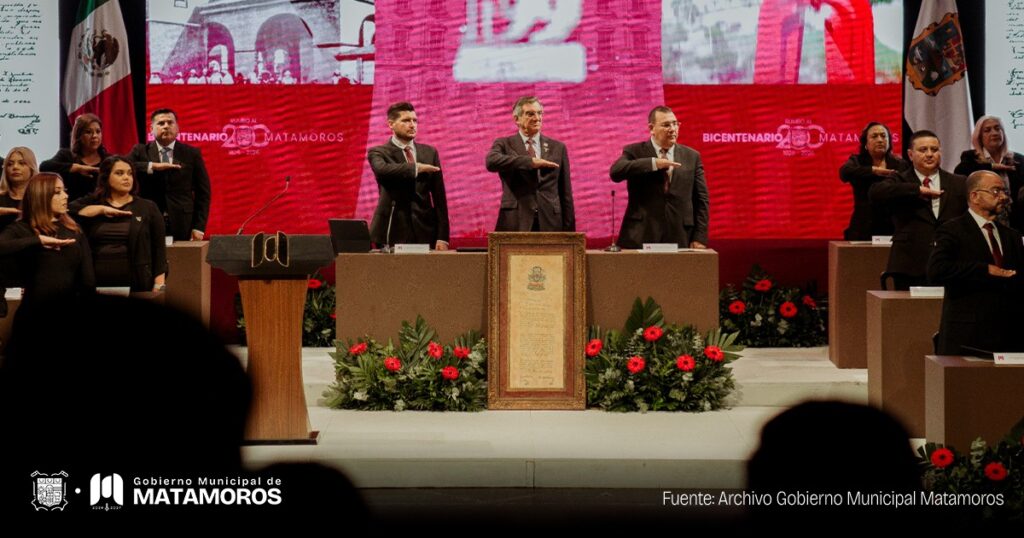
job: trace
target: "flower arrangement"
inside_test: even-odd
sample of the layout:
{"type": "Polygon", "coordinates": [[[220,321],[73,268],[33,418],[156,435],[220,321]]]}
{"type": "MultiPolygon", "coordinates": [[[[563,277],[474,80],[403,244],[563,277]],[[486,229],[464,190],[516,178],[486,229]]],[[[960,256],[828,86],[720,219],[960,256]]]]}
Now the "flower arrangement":
{"type": "Polygon", "coordinates": [[[804,291],[799,288],[782,287],[766,272],[755,264],[741,287],[737,289],[730,284],[720,294],[720,317],[723,330],[738,332],[738,342],[746,346],[761,347],[813,347],[827,344],[827,304],[825,298],[816,298],[813,290],[804,291]]]}
{"type": "MultiPolygon", "coordinates": [[[[307,295],[304,309],[302,343],[302,347],[329,347],[333,345],[335,334],[335,323],[336,319],[335,308],[336,301],[335,288],[328,283],[320,274],[316,272],[307,282],[307,295]]],[[[242,311],[240,296],[236,296],[237,326],[240,330],[241,342],[245,344],[245,321],[242,311]]]]}
{"type": "Polygon", "coordinates": [[[728,364],[738,358],[742,347],[734,344],[737,333],[725,334],[718,328],[702,336],[692,326],[680,327],[666,323],[660,306],[650,297],[644,303],[637,297],[622,332],[611,330],[604,332],[598,326],[591,327],[586,350],[586,376],[588,406],[611,411],[708,411],[724,407],[728,396],[735,388],[734,378],[728,364]]]}
{"type": "Polygon", "coordinates": [[[988,445],[981,437],[972,442],[969,454],[959,454],[955,449],[932,443],[928,443],[918,448],[918,459],[923,468],[924,488],[932,492],[942,494],[1002,495],[1003,504],[986,503],[976,515],[982,519],[1002,521],[1014,521],[1018,524],[1024,524],[1024,418],[1014,426],[1009,434],[995,446],[988,445]]]}
{"type": "Polygon", "coordinates": [[[330,354],[335,359],[336,382],[324,393],[329,407],[349,409],[378,410],[478,411],[485,408],[487,399],[486,374],[487,355],[486,342],[477,331],[471,331],[455,339],[454,345],[443,345],[437,341],[435,331],[418,315],[414,325],[404,321],[398,336],[398,346],[392,343],[382,344],[370,338],[346,342],[336,341],[336,351],[330,354]]]}

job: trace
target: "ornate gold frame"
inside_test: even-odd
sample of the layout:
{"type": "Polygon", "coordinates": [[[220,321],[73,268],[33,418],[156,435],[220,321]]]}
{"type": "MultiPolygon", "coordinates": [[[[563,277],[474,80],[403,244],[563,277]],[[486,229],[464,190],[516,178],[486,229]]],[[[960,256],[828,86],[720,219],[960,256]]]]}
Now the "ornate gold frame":
{"type": "Polygon", "coordinates": [[[494,232],[488,238],[488,408],[493,409],[586,409],[586,395],[584,372],[584,348],[586,335],[585,236],[581,233],[562,232],[546,233],[518,232],[494,232]],[[509,292],[509,258],[515,254],[560,256],[562,260],[565,295],[563,374],[563,389],[514,390],[510,388],[509,383],[509,305],[505,299],[509,292]]]}

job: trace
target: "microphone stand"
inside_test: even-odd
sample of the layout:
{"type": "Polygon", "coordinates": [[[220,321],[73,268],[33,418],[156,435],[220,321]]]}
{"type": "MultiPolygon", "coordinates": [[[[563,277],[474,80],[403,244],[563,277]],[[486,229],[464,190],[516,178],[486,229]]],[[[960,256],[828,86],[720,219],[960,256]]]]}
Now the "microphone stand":
{"type": "Polygon", "coordinates": [[[386,235],[386,241],[385,245],[381,247],[380,252],[383,253],[393,253],[394,249],[390,243],[390,233],[392,226],[393,216],[395,209],[396,201],[391,201],[391,207],[386,235]]]}
{"type": "Polygon", "coordinates": [[[615,232],[615,202],[616,190],[611,190],[611,213],[610,217],[612,244],[604,249],[605,252],[619,252],[623,249],[617,245],[617,238],[615,232]]]}
{"type": "Polygon", "coordinates": [[[257,216],[273,204],[277,200],[286,193],[290,185],[290,175],[285,177],[285,188],[281,191],[263,206],[243,222],[236,233],[236,235],[241,235],[246,225],[257,216]]]}

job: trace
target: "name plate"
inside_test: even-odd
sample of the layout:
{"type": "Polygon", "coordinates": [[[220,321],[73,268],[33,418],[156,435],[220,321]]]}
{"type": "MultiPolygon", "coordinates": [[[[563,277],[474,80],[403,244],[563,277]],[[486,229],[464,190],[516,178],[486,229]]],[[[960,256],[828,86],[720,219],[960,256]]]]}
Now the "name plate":
{"type": "Polygon", "coordinates": [[[642,250],[643,252],[662,253],[675,253],[679,251],[679,247],[677,243],[644,243],[642,250]]]}
{"type": "Polygon", "coordinates": [[[993,354],[995,364],[1000,365],[1024,365],[1024,353],[997,353],[999,352],[993,354]]]}
{"type": "Polygon", "coordinates": [[[399,254],[417,254],[428,253],[430,252],[430,248],[429,244],[394,244],[394,253],[399,254]]]}
{"type": "Polygon", "coordinates": [[[23,293],[23,288],[18,287],[16,288],[7,288],[4,297],[7,300],[21,300],[23,293]]]}
{"type": "Polygon", "coordinates": [[[892,241],[892,236],[872,236],[871,244],[876,245],[891,245],[892,241]]]}
{"type": "Polygon", "coordinates": [[[944,287],[922,286],[910,286],[910,297],[936,297],[940,298],[944,297],[944,287]]]}
{"type": "Polygon", "coordinates": [[[96,287],[96,293],[99,294],[114,296],[129,297],[130,293],[130,287],[96,287]]]}

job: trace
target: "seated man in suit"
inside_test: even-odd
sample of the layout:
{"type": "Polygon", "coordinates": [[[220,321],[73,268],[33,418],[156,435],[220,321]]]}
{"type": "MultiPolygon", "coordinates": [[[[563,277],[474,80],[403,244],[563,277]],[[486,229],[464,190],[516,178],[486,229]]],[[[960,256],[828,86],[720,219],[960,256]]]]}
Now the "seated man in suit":
{"type": "Polygon", "coordinates": [[[967,202],[964,177],[952,174],[940,169],[941,159],[940,141],[935,133],[922,129],[911,136],[908,153],[913,167],[872,185],[868,194],[873,204],[882,204],[892,216],[895,229],[886,272],[894,273],[895,290],[906,290],[913,286],[927,285],[926,270],[927,261],[933,247],[935,230],[942,224],[965,213],[967,209],[967,202]]]}
{"type": "Polygon", "coordinates": [[[565,144],[540,134],[544,107],[535,96],[519,98],[513,109],[513,118],[519,129],[515,135],[496,139],[486,158],[486,170],[499,173],[503,190],[496,231],[575,231],[575,217],[568,156],[565,144]]]}
{"type": "Polygon", "coordinates": [[[390,106],[387,112],[387,122],[393,134],[390,140],[369,150],[368,159],[378,184],[379,201],[371,223],[371,239],[378,245],[392,245],[396,243],[426,243],[439,250],[448,250],[449,224],[445,188],[438,153],[434,147],[414,141],[418,127],[418,119],[413,105],[407,102],[399,102],[390,106]]]}
{"type": "Polygon", "coordinates": [[[136,170],[135,175],[140,185],[140,195],[144,198],[154,201],[164,214],[167,222],[166,228],[176,241],[198,241],[204,238],[210,206],[211,193],[209,177],[199,149],[176,140],[179,130],[176,115],[172,109],[162,108],[154,111],[151,116],[151,129],[155,140],[146,144],[138,144],[131,151],[127,159],[133,162],[136,170]]]}
{"type": "Polygon", "coordinates": [[[969,197],[969,209],[967,213],[940,226],[936,232],[936,244],[928,263],[928,277],[931,282],[945,287],[937,353],[945,355],[969,354],[961,346],[990,351],[1014,351],[1021,348],[1019,335],[1024,307],[1023,281],[1018,272],[1024,262],[1024,247],[1020,233],[998,222],[997,217],[1011,201],[1002,177],[991,171],[976,171],[967,178],[966,186],[969,197]]]}
{"type": "Polygon", "coordinates": [[[709,198],[700,156],[695,150],[677,143],[679,124],[672,110],[664,105],[651,110],[648,117],[648,126],[652,135],[649,140],[625,146],[622,156],[611,166],[610,175],[614,182],[627,181],[628,201],[617,243],[624,248],[641,248],[644,243],[675,243],[683,247],[703,249],[708,240],[709,198]]]}

